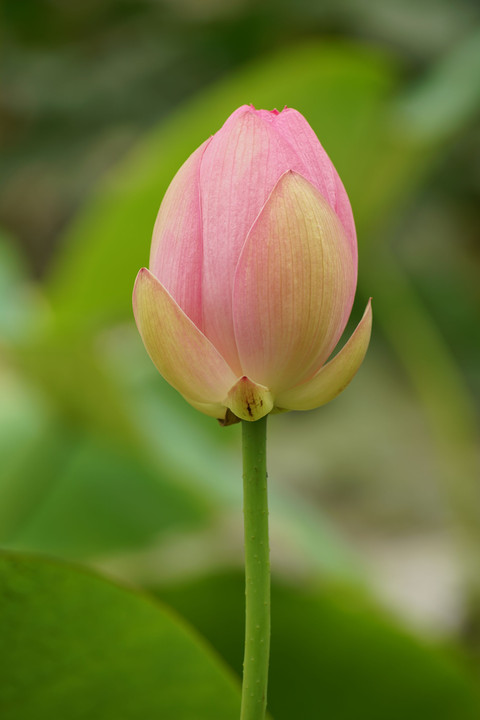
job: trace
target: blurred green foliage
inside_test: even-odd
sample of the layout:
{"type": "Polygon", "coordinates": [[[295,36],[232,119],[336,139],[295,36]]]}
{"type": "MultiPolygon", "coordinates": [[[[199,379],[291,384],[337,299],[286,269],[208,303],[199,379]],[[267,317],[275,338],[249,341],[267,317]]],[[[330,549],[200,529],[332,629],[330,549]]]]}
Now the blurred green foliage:
{"type": "MultiPolygon", "coordinates": [[[[375,593],[372,578],[354,541],[356,535],[378,543],[396,533],[441,537],[453,550],[462,600],[454,622],[460,642],[480,618],[480,519],[477,403],[480,384],[478,369],[480,130],[479,118],[480,14],[475,2],[431,0],[421,3],[327,1],[222,3],[209,1],[58,3],[48,0],[2,3],[3,65],[0,234],[0,545],[15,552],[3,557],[0,590],[7,650],[2,650],[0,692],[11,720],[66,713],[69,701],[78,705],[78,717],[93,717],[85,698],[105,679],[103,717],[118,716],[113,677],[135,671],[124,692],[141,693],[145,705],[129,706],[124,717],[175,716],[156,702],[173,702],[168,687],[180,681],[173,670],[191,657],[190,695],[194,708],[174,717],[215,717],[208,694],[217,689],[222,718],[237,710],[229,673],[168,611],[69,567],[21,557],[20,550],[82,561],[154,591],[206,636],[236,673],[240,672],[243,594],[237,568],[242,564],[239,428],[223,429],[190,408],[155,372],[132,325],[131,292],[137,269],[147,262],[151,230],[161,198],[178,166],[240,103],[251,102],[258,107],[294,106],[306,116],[334,161],[349,193],[357,223],[360,257],[359,294],[352,318],[357,319],[368,295],[374,295],[375,332],[365,365],[346,394],[316,413],[278,415],[270,421],[270,490],[274,583],[271,706],[273,717],[302,717],[368,718],[403,717],[467,719],[479,716],[480,700],[459,651],[414,638],[364,597],[375,593]],[[167,652],[144,632],[149,623],[171,635],[167,652]],[[143,664],[120,656],[136,633],[143,664]],[[165,668],[164,691],[156,682],[151,663],[165,668]],[[48,684],[38,668],[45,649],[48,684]],[[64,617],[68,629],[49,643],[64,617]]],[[[464,647],[478,653],[478,637],[471,632],[464,647]]]]}

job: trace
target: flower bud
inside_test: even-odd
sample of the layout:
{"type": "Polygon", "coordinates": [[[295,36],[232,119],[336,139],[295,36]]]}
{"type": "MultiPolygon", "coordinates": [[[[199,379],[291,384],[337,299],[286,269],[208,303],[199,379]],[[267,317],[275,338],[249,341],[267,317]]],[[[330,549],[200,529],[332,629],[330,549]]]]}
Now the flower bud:
{"type": "Polygon", "coordinates": [[[190,156],[172,180],[161,205],[153,233],[149,270],[143,268],[137,276],[133,297],[135,320],[147,350],[160,373],[197,409],[222,421],[233,415],[244,420],[257,420],[272,411],[312,409],[330,401],[345,388],[358,370],[369,344],[372,317],[370,302],[352,337],[335,357],[328,361],[344,330],[353,305],[357,276],[357,242],[349,198],[334,167],[303,115],[292,109],[270,112],[243,105],[228,118],[223,127],[190,156]]]}

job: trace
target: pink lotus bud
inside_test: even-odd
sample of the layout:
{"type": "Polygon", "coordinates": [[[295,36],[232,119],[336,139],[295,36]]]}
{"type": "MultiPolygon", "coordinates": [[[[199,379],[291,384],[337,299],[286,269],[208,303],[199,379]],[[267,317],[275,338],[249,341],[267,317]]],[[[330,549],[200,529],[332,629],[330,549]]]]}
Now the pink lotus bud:
{"type": "Polygon", "coordinates": [[[337,172],[306,120],[294,109],[266,111],[243,105],[228,118],[222,128],[190,156],[172,180],[161,205],[153,233],[149,270],[142,268],[137,277],[133,297],[135,320],[147,350],[160,373],[198,410],[223,420],[228,409],[240,419],[257,420],[272,411],[311,409],[330,401],[344,389],[358,370],[368,347],[371,329],[371,304],[345,346],[331,361],[327,361],[342,335],[352,308],[357,276],[357,248],[355,228],[349,200],[337,172]]]}

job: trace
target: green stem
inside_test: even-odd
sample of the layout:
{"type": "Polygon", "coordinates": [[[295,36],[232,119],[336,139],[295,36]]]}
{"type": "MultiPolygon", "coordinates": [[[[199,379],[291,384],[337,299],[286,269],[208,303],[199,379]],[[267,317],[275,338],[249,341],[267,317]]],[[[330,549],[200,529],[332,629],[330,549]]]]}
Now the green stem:
{"type": "Polygon", "coordinates": [[[255,422],[242,421],[244,498],[245,557],[246,621],[244,667],[242,697],[241,720],[265,720],[270,640],[270,572],[268,526],[268,506],[266,460],[266,434],[267,416],[255,422]]]}

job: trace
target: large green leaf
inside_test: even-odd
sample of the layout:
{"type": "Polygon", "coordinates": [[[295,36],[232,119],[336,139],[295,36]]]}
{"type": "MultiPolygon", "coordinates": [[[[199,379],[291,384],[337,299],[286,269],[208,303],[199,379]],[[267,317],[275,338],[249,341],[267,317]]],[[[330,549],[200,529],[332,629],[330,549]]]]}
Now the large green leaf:
{"type": "Polygon", "coordinates": [[[7,554],[0,556],[0,714],[3,720],[41,720],[55,718],[74,720],[143,720],[150,718],[169,720],[236,720],[239,713],[238,685],[233,675],[194,632],[166,608],[146,597],[107,581],[82,569],[39,559],[7,554]]]}
{"type": "MultiPolygon", "coordinates": [[[[480,696],[472,675],[456,654],[413,636],[381,611],[368,599],[350,588],[326,584],[299,588],[275,582],[272,589],[272,640],[268,706],[276,720],[331,718],[337,720],[471,720],[480,716],[480,696]]],[[[176,609],[202,632],[237,671],[241,672],[244,605],[242,575],[224,574],[160,588],[157,593],[176,609]]]]}

